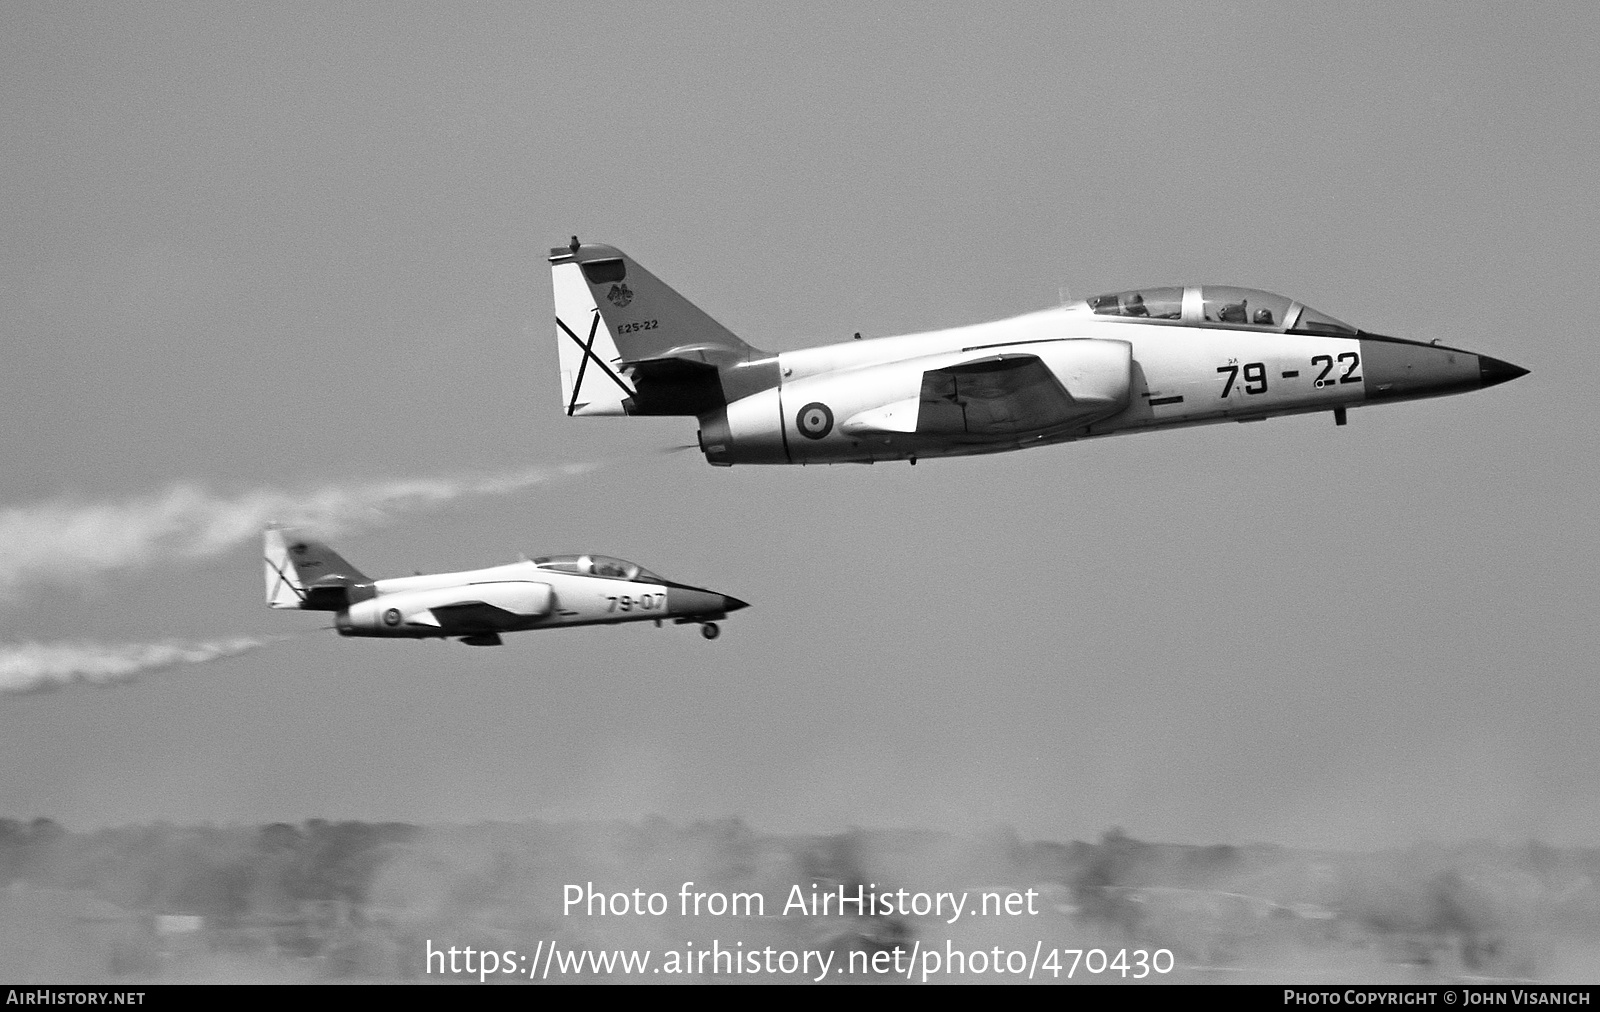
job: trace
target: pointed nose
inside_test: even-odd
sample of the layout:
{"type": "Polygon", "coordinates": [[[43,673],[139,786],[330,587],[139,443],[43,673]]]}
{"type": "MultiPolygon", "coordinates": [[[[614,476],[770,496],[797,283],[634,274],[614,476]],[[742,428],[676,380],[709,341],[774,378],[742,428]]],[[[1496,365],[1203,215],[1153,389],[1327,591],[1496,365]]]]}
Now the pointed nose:
{"type": "Polygon", "coordinates": [[[674,616],[716,616],[748,607],[747,602],[707,590],[674,586],[667,589],[668,614],[674,616]]]}
{"type": "Polygon", "coordinates": [[[1479,389],[1505,382],[1525,374],[1527,370],[1500,360],[1451,347],[1372,335],[1360,341],[1361,372],[1366,400],[1423,398],[1479,389]]]}
{"type": "Polygon", "coordinates": [[[1479,356],[1480,373],[1482,386],[1487,387],[1506,382],[1527,374],[1528,370],[1504,361],[1485,356],[1479,356]]]}

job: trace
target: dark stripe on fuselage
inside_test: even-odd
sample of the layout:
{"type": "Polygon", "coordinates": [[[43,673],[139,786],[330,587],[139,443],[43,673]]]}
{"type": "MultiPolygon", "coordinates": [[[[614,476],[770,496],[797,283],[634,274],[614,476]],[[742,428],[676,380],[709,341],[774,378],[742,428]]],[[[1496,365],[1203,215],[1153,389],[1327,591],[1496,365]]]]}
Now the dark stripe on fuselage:
{"type": "Polygon", "coordinates": [[[1479,357],[1474,353],[1451,347],[1360,332],[1361,366],[1365,400],[1426,398],[1479,388],[1483,385],[1479,357]]]}

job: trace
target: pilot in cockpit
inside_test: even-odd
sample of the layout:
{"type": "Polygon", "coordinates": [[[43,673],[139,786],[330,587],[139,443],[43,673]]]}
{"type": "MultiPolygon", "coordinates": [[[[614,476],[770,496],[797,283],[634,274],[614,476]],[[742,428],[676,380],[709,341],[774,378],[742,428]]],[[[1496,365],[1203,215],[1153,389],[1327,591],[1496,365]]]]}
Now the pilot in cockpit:
{"type": "Polygon", "coordinates": [[[1266,308],[1256,310],[1253,318],[1253,322],[1258,325],[1265,325],[1269,326],[1276,325],[1272,311],[1266,308]]]}
{"type": "Polygon", "coordinates": [[[1149,317],[1149,312],[1140,293],[1134,292],[1125,299],[1122,312],[1124,316],[1133,317],[1149,317]]]}

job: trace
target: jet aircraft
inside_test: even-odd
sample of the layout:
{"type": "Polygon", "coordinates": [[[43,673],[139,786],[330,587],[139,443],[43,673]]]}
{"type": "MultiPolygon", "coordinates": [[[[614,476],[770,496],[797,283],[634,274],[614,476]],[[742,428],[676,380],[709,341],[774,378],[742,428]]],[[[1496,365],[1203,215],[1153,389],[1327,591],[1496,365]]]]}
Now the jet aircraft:
{"type": "Polygon", "coordinates": [[[1108,294],[1004,320],[929,332],[846,342],[776,354],[752,348],[615,247],[573,240],[550,251],[564,411],[568,415],[685,415],[699,418],[698,445],[711,465],[865,463],[1000,452],[1112,434],[1326,411],[1342,426],[1350,407],[1444,395],[1492,386],[1526,374],[1527,369],[1465,350],[1362,331],[1290,298],[1255,289],[1207,285],[1155,287],[1108,294]]]}
{"type": "Polygon", "coordinates": [[[547,556],[478,570],[373,580],[361,573],[325,544],[278,527],[268,527],[264,537],[267,604],[272,608],[335,612],[335,627],[342,636],[426,639],[455,637],[467,645],[498,646],[502,633],[522,630],[639,621],[698,623],[705,639],[719,636],[718,620],[748,604],[720,593],[668,581],[630,562],[598,555],[547,556]]]}

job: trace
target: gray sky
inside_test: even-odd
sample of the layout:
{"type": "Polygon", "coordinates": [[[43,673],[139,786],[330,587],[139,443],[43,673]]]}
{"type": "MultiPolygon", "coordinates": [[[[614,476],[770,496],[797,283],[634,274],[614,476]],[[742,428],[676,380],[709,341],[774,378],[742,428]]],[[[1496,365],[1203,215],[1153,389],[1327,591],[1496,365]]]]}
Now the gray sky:
{"type": "MultiPolygon", "coordinates": [[[[644,626],[519,635],[497,650],[313,636],[125,685],[0,698],[0,816],[50,816],[74,828],[145,821],[743,817],[765,831],[1013,825],[1027,837],[1094,837],[1110,825],[1174,841],[1356,846],[1480,838],[1600,841],[1597,648],[1595,320],[1600,15],[1590,5],[1388,5],[1012,6],[1001,13],[929,14],[926,5],[148,7],[13,5],[0,44],[0,510],[62,499],[118,502],[197,482],[218,495],[584,462],[596,471],[394,522],[337,546],[374,576],[492,564],[520,552],[600,551],[752,601],[717,640],[644,626]],[[746,340],[773,350],[999,318],[1105,289],[1204,281],[1277,290],[1367,329],[1461,345],[1532,369],[1515,384],[1458,397],[1355,411],[1341,430],[1325,415],[1130,437],[911,467],[722,470],[659,448],[694,441],[694,420],[567,420],[560,415],[546,249],[570,236],[619,245],[746,340]]],[[[37,587],[0,609],[0,640],[202,638],[313,629],[321,618],[266,611],[255,543],[210,560],[166,559],[95,582],[37,587]]]]}

